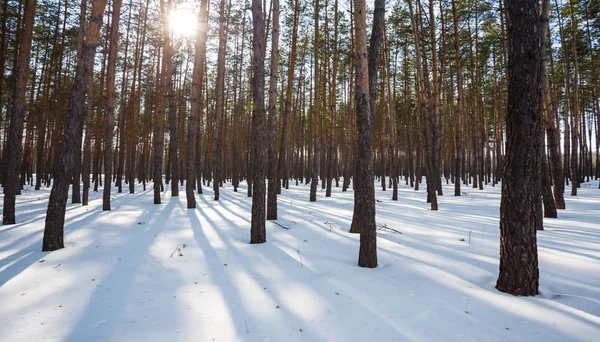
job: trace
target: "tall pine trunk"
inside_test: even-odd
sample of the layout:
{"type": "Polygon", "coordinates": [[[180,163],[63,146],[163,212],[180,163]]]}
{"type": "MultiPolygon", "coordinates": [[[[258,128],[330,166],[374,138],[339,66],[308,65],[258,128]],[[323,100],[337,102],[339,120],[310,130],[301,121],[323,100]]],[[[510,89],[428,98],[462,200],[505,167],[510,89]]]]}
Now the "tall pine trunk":
{"type": "Polygon", "coordinates": [[[200,8],[200,14],[199,18],[200,26],[198,30],[197,38],[195,48],[195,55],[192,85],[191,107],[188,128],[186,162],[186,188],[187,208],[190,209],[196,208],[196,202],[194,194],[194,190],[196,175],[196,139],[202,139],[197,134],[197,126],[198,120],[201,115],[201,105],[202,87],[204,75],[204,62],[206,58],[206,40],[208,27],[206,21],[208,0],[202,0],[200,8]]]}
{"type": "Polygon", "coordinates": [[[219,189],[224,177],[222,157],[223,152],[222,133],[224,129],[223,125],[224,109],[225,64],[227,36],[227,25],[228,17],[225,17],[225,0],[221,0],[219,18],[220,25],[219,30],[219,46],[217,64],[217,73],[215,95],[216,100],[214,120],[213,159],[212,172],[213,170],[213,178],[214,200],[219,200],[219,189]]]}
{"type": "Polygon", "coordinates": [[[287,82],[282,123],[277,170],[277,193],[281,193],[281,180],[286,181],[289,176],[285,170],[286,150],[288,145],[287,143],[288,125],[292,104],[292,94],[294,79],[294,75],[296,60],[296,49],[298,33],[298,16],[300,15],[299,10],[299,0],[294,0],[294,11],[290,57],[289,61],[287,77],[287,82]]]}
{"type": "MultiPolygon", "coordinates": [[[[163,45],[164,63],[166,68],[165,81],[165,94],[168,106],[169,128],[169,167],[171,171],[171,196],[176,198],[179,194],[179,174],[178,151],[177,114],[175,104],[173,79],[175,70],[172,61],[172,47],[169,28],[165,27],[163,30],[163,45]]],[[[166,14],[169,19],[172,8],[172,1],[168,0],[166,14]]]]}
{"type": "Polygon", "coordinates": [[[540,205],[540,158],[542,98],[542,52],[539,48],[540,44],[539,22],[540,8],[538,0],[506,0],[506,9],[509,46],[508,71],[508,105],[506,123],[506,132],[507,136],[500,213],[500,271],[496,286],[498,290],[515,295],[531,296],[538,294],[539,278],[536,233],[537,209],[540,205]]]}
{"type": "Polygon", "coordinates": [[[279,32],[280,28],[279,19],[279,0],[273,0],[273,25],[271,51],[270,72],[269,97],[268,112],[268,178],[267,216],[267,220],[277,220],[277,169],[276,146],[276,124],[277,102],[278,55],[279,43],[279,32]]]}
{"type": "Polygon", "coordinates": [[[113,4],[113,11],[110,32],[110,42],[108,56],[106,95],[106,116],[105,129],[104,152],[104,159],[105,181],[103,192],[103,210],[107,211],[111,210],[111,187],[113,163],[113,153],[112,149],[113,143],[114,118],[115,106],[115,79],[118,39],[118,25],[120,17],[120,8],[123,0],[115,0],[113,4]]]}
{"type": "Polygon", "coordinates": [[[377,69],[378,58],[381,45],[382,35],[385,18],[385,0],[376,0],[370,50],[367,54],[366,29],[366,6],[364,0],[354,0],[354,24],[355,52],[354,57],[355,83],[356,119],[358,135],[358,142],[354,194],[354,209],[350,232],[360,232],[360,242],[358,266],[372,268],[377,267],[375,204],[375,196],[373,174],[373,117],[371,107],[372,101],[370,97],[370,84],[374,77],[369,72],[377,69]]]}
{"type": "Polygon", "coordinates": [[[253,96],[254,106],[252,122],[252,156],[253,178],[252,208],[251,223],[251,238],[250,243],[254,244],[266,242],[265,198],[266,193],[265,184],[266,167],[267,162],[265,144],[266,143],[264,94],[265,86],[264,74],[265,44],[265,23],[263,15],[262,5],[260,0],[252,0],[253,32],[253,39],[252,43],[253,49],[252,61],[253,79],[253,96]]]}
{"type": "Polygon", "coordinates": [[[16,224],[15,210],[16,194],[20,191],[21,187],[19,179],[19,165],[22,143],[23,126],[25,114],[25,101],[31,49],[32,42],[33,26],[37,1],[35,0],[27,0],[25,4],[25,9],[23,19],[23,24],[19,41],[19,50],[14,73],[16,78],[15,83],[15,88],[13,92],[13,99],[8,142],[6,148],[6,178],[3,182],[4,188],[3,224],[16,224]]]}
{"type": "Polygon", "coordinates": [[[63,142],[60,155],[58,159],[54,184],[51,191],[45,223],[42,251],[53,251],[64,247],[63,236],[64,222],[67,198],[73,164],[74,154],[76,150],[76,134],[85,114],[85,96],[88,88],[87,83],[90,79],[89,75],[98,44],[106,0],[94,0],[92,3],[91,14],[88,25],[85,41],[81,46],[75,76],[70,95],[65,124],[63,142]]]}

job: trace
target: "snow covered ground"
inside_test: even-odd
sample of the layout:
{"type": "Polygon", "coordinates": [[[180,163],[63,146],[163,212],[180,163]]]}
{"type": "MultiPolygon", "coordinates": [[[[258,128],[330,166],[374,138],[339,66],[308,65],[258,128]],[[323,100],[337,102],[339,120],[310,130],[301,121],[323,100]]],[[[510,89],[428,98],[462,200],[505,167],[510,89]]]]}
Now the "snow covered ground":
{"type": "Polygon", "coordinates": [[[221,201],[212,201],[212,191],[206,187],[195,211],[186,209],[184,186],[178,199],[165,192],[162,205],[153,205],[152,188],[143,193],[138,185],[136,194],[114,194],[110,213],[101,211],[101,192],[90,194],[90,206],[68,205],[65,233],[65,249],[48,253],[40,252],[49,188],[37,192],[28,186],[17,200],[17,225],[0,226],[0,341],[463,341],[600,341],[600,192],[596,181],[582,185],[578,197],[566,196],[568,210],[559,212],[559,219],[545,219],[545,231],[538,233],[541,294],[534,298],[514,297],[494,290],[498,272],[500,188],[488,186],[484,191],[464,187],[466,195],[454,198],[451,185],[444,188],[446,195],[439,198],[440,212],[429,212],[424,191],[417,192],[401,183],[398,202],[391,201],[391,191],[382,192],[377,184],[377,223],[400,231],[380,230],[378,234],[379,268],[366,270],[357,266],[358,236],[349,234],[354,194],[334,187],[331,199],[319,191],[317,203],[308,202],[309,187],[301,185],[285,190],[279,200],[279,223],[290,229],[267,222],[267,244],[249,245],[251,199],[247,197],[245,183],[236,194],[228,184],[221,192],[221,201]]]}

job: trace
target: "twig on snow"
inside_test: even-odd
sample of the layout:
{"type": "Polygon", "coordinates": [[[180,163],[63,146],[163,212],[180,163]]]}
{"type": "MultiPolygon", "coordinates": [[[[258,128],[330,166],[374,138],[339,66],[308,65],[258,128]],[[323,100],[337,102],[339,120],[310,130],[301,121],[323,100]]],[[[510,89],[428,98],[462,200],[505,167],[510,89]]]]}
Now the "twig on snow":
{"type": "Polygon", "coordinates": [[[272,222],[278,226],[284,229],[288,229],[287,230],[291,229],[289,225],[286,226],[279,223],[275,221],[270,221],[272,222]]]}
{"type": "Polygon", "coordinates": [[[378,231],[379,230],[386,230],[400,234],[402,234],[403,233],[395,229],[391,228],[386,225],[377,224],[378,231]]]}
{"type": "Polygon", "coordinates": [[[179,244],[175,247],[177,248],[171,253],[170,257],[172,257],[175,253],[176,252],[180,253],[177,255],[182,256],[184,255],[181,252],[182,249],[185,248],[186,245],[184,244],[179,244]]]}

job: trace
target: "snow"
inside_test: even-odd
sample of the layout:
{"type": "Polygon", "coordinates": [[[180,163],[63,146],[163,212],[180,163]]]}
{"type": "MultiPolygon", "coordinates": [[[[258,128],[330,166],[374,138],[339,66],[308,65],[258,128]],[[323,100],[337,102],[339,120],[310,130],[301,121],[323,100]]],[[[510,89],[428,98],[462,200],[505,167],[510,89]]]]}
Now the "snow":
{"type": "Polygon", "coordinates": [[[317,203],[308,202],[309,186],[290,186],[279,198],[279,222],[290,230],[267,222],[267,244],[249,245],[251,198],[247,197],[244,183],[236,194],[228,183],[221,191],[221,201],[212,201],[212,191],[206,186],[195,211],[186,209],[185,189],[181,187],[179,199],[164,192],[162,205],[153,205],[152,184],[145,193],[138,185],[135,194],[113,194],[112,212],[101,211],[102,192],[90,193],[90,206],[68,204],[64,249],[48,253],[40,252],[49,189],[34,191],[29,185],[17,199],[17,225],[0,226],[0,341],[426,341],[599,341],[600,332],[600,192],[597,181],[583,184],[578,197],[566,196],[567,211],[559,211],[559,219],[544,219],[545,231],[538,233],[541,295],[532,298],[516,297],[498,292],[494,287],[498,275],[500,186],[488,186],[482,191],[463,186],[464,196],[454,198],[452,185],[445,185],[439,212],[431,212],[423,191],[417,192],[400,182],[399,201],[391,201],[391,191],[382,192],[377,184],[377,222],[402,233],[383,229],[378,232],[379,267],[367,270],[357,266],[358,235],[349,234],[354,194],[334,187],[332,197],[327,199],[319,188],[317,203]]]}

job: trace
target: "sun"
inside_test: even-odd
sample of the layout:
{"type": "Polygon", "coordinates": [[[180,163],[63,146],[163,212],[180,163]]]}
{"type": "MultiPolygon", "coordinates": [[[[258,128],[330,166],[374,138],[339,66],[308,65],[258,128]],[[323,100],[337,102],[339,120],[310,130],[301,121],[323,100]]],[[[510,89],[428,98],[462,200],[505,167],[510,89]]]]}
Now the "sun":
{"type": "Polygon", "coordinates": [[[194,35],[197,31],[198,27],[199,18],[197,14],[190,10],[182,9],[176,9],[171,12],[169,20],[169,26],[172,32],[174,37],[190,37],[194,35]]]}

